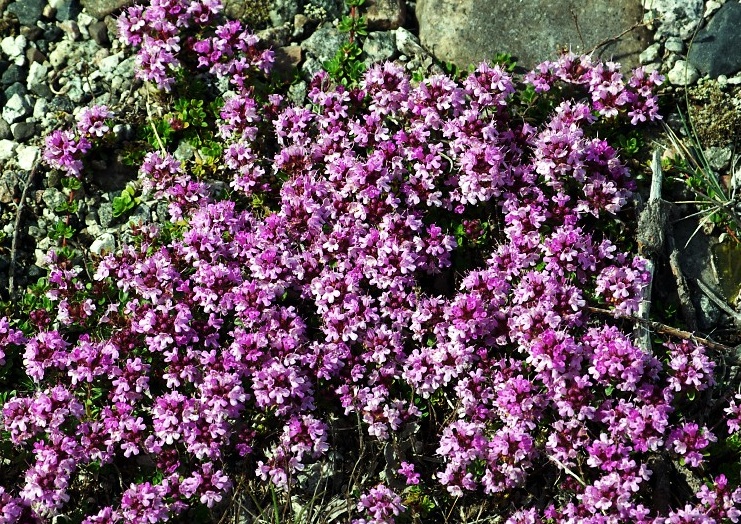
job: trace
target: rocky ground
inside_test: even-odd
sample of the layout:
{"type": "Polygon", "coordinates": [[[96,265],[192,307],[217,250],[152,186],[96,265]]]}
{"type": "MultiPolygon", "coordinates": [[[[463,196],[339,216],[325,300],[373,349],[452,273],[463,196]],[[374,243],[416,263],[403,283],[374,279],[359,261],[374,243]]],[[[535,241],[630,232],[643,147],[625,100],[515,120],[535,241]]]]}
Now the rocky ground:
{"type": "MultiPolygon", "coordinates": [[[[677,106],[690,115],[710,166],[723,180],[731,203],[741,179],[733,148],[741,130],[741,19],[740,1],[664,0],[610,0],[591,2],[588,10],[579,2],[565,3],[540,0],[490,2],[486,0],[367,0],[363,8],[370,30],[363,43],[364,61],[398,60],[412,71],[434,71],[438,59],[466,65],[506,51],[527,68],[565,48],[617,59],[629,66],[643,64],[667,75],[665,119],[682,135],[677,106]]],[[[48,234],[60,216],[54,211],[65,198],[55,176],[40,163],[44,135],[56,128],[70,124],[77,109],[92,104],[106,104],[130,122],[147,114],[147,89],[133,79],[134,57],[116,38],[116,15],[132,0],[0,0],[0,299],[40,277],[44,253],[55,244],[48,234]]],[[[305,79],[329,60],[345,37],[335,27],[345,8],[342,0],[283,1],[226,1],[227,14],[256,23],[261,37],[271,43],[288,74],[296,65],[305,79]]],[[[706,332],[719,326],[736,327],[734,306],[741,277],[733,268],[741,265],[741,256],[729,240],[717,248],[724,229],[706,227],[696,235],[697,219],[676,222],[676,242],[697,315],[698,326],[706,332]],[[700,280],[712,291],[703,291],[700,280]]],[[[123,164],[121,151],[98,159],[80,197],[80,232],[72,241],[84,252],[99,253],[117,248],[128,220],[113,217],[112,200],[137,176],[134,169],[123,164]]],[[[132,137],[133,126],[123,122],[114,129],[121,148],[132,137]]],[[[133,217],[158,218],[157,208],[144,202],[134,209],[133,217]]],[[[675,210],[679,219],[694,212],[688,205],[675,210]]],[[[670,145],[667,136],[657,136],[657,147],[670,145]]],[[[292,88],[299,97],[304,83],[298,80],[292,88]]]]}

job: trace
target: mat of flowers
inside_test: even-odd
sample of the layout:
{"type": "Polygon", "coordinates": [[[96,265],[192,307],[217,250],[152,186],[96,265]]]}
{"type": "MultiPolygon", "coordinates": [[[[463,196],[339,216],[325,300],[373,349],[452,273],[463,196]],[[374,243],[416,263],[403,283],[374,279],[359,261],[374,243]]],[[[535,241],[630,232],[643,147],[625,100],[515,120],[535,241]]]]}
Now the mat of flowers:
{"type": "MultiPolygon", "coordinates": [[[[305,105],[253,88],[254,81],[269,78],[273,55],[239,22],[222,20],[217,0],[159,0],[129,9],[119,18],[120,39],[138,49],[138,76],[167,92],[175,87],[175,70],[191,65],[232,84],[216,125],[224,149],[218,172],[229,187],[220,193],[164,148],[147,151],[139,171],[143,191],[168,203],[169,222],[136,225],[134,241],[87,268],[62,249],[48,253],[48,277],[36,289],[37,305],[24,316],[0,319],[0,383],[5,391],[1,418],[0,523],[40,522],[153,523],[224,512],[244,485],[272,487],[267,504],[320,498],[304,485],[322,473],[343,479],[342,487],[314,480],[327,500],[336,495],[348,501],[339,521],[362,523],[438,521],[472,500],[509,523],[628,523],[739,522],[741,489],[709,463],[709,447],[739,431],[741,405],[725,400],[726,421],[707,421],[703,409],[691,409],[714,385],[714,355],[689,340],[657,340],[649,353],[632,340],[633,323],[618,319],[635,314],[648,277],[645,262],[620,245],[635,181],[604,135],[611,127],[647,124],[659,118],[654,89],[663,79],[640,69],[624,75],[618,65],[567,54],[516,80],[498,65],[481,64],[467,77],[433,75],[416,81],[393,62],[371,66],[357,87],[336,86],[324,72],[313,77],[305,105]],[[689,493],[662,497],[657,464],[684,469],[702,481],[689,493]],[[526,100],[552,101],[540,115],[526,100]],[[616,317],[594,314],[595,307],[613,309],[616,317]]],[[[104,142],[122,116],[97,105],[80,112],[77,127],[50,134],[44,156],[47,165],[85,184],[87,156],[104,142]]]]}

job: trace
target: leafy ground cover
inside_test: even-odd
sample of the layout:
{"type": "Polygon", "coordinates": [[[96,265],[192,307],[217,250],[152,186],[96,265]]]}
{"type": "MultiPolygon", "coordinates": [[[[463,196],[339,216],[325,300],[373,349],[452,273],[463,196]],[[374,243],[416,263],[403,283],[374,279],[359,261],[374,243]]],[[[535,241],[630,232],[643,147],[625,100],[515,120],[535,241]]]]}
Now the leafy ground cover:
{"type": "MultiPolygon", "coordinates": [[[[621,159],[632,129],[660,119],[654,91],[662,78],[639,69],[624,75],[617,65],[566,54],[518,79],[500,65],[481,64],[471,73],[413,78],[391,62],[343,73],[341,59],[313,78],[305,103],[293,104],[270,76],[273,55],[239,22],[221,19],[219,2],[166,0],[128,9],[119,22],[121,39],[138,49],[138,76],[158,87],[169,117],[147,124],[137,160],[142,193],[164,201],[170,220],[134,225],[130,244],[87,265],[64,240],[75,233],[70,221],[59,227],[59,247],[48,254],[48,273],[0,321],[1,426],[0,515],[3,522],[131,522],[292,521],[376,523],[395,522],[737,522],[740,515],[739,465],[740,406],[717,354],[689,339],[655,339],[651,348],[638,347],[631,333],[644,286],[651,285],[644,260],[634,254],[631,240],[633,176],[621,159]],[[207,81],[228,81],[232,90],[223,101],[194,90],[196,71],[207,81]],[[173,157],[178,138],[188,140],[198,153],[187,163],[173,157]]],[[[86,159],[106,142],[119,116],[98,105],[80,112],[76,129],[59,130],[47,137],[46,163],[64,174],[70,216],[85,178],[86,159]]]]}

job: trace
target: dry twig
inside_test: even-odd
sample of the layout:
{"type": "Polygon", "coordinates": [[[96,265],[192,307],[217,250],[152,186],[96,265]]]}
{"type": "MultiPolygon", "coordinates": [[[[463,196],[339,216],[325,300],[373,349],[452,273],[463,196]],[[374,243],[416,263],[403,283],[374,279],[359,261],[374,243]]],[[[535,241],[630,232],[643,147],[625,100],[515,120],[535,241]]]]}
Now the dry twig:
{"type": "Polygon", "coordinates": [[[32,167],[24,186],[20,200],[17,206],[10,254],[9,269],[9,278],[8,291],[11,302],[15,304],[15,272],[17,256],[17,245],[20,229],[21,218],[28,189],[32,186],[38,167],[38,160],[32,167]]]}
{"type": "Polygon", "coordinates": [[[645,324],[655,332],[687,340],[694,341],[716,351],[728,352],[735,351],[735,348],[718,343],[690,332],[679,329],[656,321],[646,320],[636,316],[624,314],[614,310],[589,306],[586,309],[591,312],[608,315],[615,318],[628,320],[645,324]]]}

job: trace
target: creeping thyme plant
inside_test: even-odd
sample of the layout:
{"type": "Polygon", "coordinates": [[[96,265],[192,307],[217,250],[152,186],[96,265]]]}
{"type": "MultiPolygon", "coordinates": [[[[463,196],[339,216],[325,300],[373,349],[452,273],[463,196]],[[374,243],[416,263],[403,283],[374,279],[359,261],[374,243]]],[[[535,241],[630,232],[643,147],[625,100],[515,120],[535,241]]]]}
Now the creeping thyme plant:
{"type": "MultiPolygon", "coordinates": [[[[143,195],[165,201],[170,219],[133,225],[133,241],[87,266],[68,246],[48,252],[48,275],[28,291],[20,307],[0,319],[0,461],[0,522],[154,523],[171,521],[210,522],[242,510],[274,522],[302,520],[366,523],[468,521],[485,518],[512,523],[618,523],[738,522],[741,512],[737,444],[741,423],[741,397],[717,389],[713,354],[689,340],[656,340],[650,352],[635,345],[624,317],[634,314],[648,278],[644,262],[606,233],[618,219],[626,219],[634,182],[614,147],[601,137],[609,129],[658,120],[654,90],[662,78],[639,69],[625,76],[616,65],[567,54],[517,80],[499,66],[482,64],[461,81],[439,74],[414,82],[398,64],[374,64],[351,89],[321,72],[312,79],[305,104],[294,104],[278,92],[266,92],[273,56],[245,26],[221,17],[218,0],[154,0],[150,5],[130,7],[118,20],[121,40],[138,49],[138,76],[167,93],[178,89],[177,72],[190,66],[231,84],[212,130],[223,153],[209,176],[173,156],[173,147],[153,148],[142,157],[139,174],[143,195]],[[595,308],[614,310],[615,318],[594,313],[595,308]],[[709,452],[717,447],[725,454],[720,462],[709,452]],[[714,398],[714,410],[696,408],[714,398]]],[[[117,116],[99,105],[81,112],[77,129],[56,131],[47,138],[46,164],[85,184],[85,154],[101,145],[117,116]]]]}

